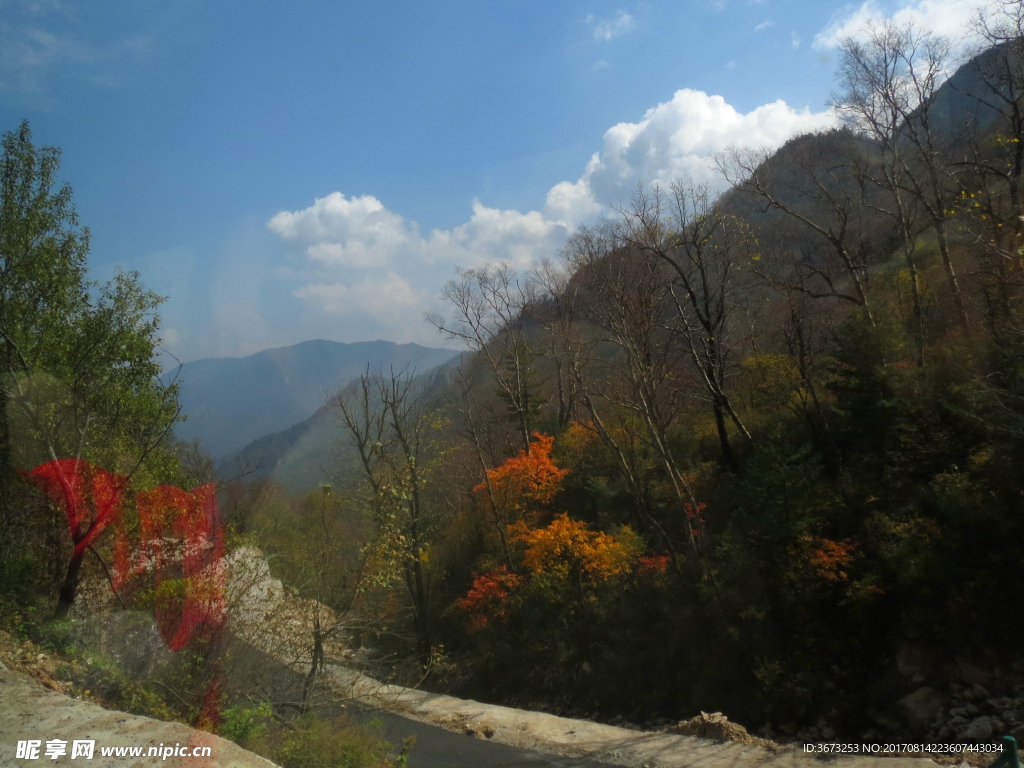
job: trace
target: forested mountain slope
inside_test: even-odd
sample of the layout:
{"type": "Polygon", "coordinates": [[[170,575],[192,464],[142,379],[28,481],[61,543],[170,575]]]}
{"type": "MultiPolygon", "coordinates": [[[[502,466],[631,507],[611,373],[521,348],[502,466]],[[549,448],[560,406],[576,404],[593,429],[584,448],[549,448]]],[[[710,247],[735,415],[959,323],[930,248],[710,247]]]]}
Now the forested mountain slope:
{"type": "MultiPolygon", "coordinates": [[[[261,436],[247,445],[227,462],[224,473],[230,476],[239,472],[247,472],[254,478],[268,478],[295,492],[309,491],[320,483],[338,480],[349,475],[349,468],[355,456],[350,438],[339,422],[336,399],[332,399],[318,408],[310,417],[284,430],[261,436]]],[[[429,381],[429,390],[440,394],[447,382],[452,368],[458,361],[457,356],[436,367],[423,372],[422,377],[429,381]]]]}

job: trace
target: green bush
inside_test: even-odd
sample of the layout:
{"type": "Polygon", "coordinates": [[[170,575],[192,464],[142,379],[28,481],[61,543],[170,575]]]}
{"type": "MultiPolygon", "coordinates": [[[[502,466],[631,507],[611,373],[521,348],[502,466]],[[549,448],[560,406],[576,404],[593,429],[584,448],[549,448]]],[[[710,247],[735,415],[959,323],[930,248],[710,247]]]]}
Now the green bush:
{"type": "Polygon", "coordinates": [[[390,768],[394,763],[389,758],[390,744],[378,736],[367,726],[353,725],[344,718],[325,718],[315,714],[308,714],[291,723],[278,724],[258,731],[248,739],[239,742],[242,746],[266,757],[284,768],[390,768]]]}

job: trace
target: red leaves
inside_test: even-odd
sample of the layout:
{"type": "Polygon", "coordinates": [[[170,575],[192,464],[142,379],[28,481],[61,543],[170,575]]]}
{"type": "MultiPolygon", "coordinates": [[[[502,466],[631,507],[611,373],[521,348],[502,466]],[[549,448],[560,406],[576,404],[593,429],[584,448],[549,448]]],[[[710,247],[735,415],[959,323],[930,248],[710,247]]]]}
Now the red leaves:
{"type": "Polygon", "coordinates": [[[467,613],[470,618],[469,630],[473,631],[481,629],[492,619],[505,619],[505,599],[522,581],[520,577],[508,571],[504,565],[489,572],[476,576],[471,588],[465,597],[458,600],[454,604],[456,608],[467,613]]]}
{"type": "Polygon", "coordinates": [[[663,574],[667,572],[669,560],[668,556],[662,555],[643,558],[639,558],[637,566],[637,573],[642,576],[663,574]]]}
{"type": "Polygon", "coordinates": [[[695,510],[691,503],[684,503],[686,515],[690,522],[692,536],[696,539],[704,534],[706,522],[702,515],[706,507],[705,503],[698,503],[695,510]]]}
{"type": "Polygon", "coordinates": [[[140,561],[153,569],[155,585],[155,613],[160,631],[170,650],[179,650],[189,643],[198,630],[202,630],[196,641],[204,641],[217,634],[223,626],[226,610],[224,591],[223,538],[215,497],[215,487],[212,483],[196,487],[190,493],[174,486],[162,486],[137,494],[141,536],[140,561]]]}
{"type": "Polygon", "coordinates": [[[51,502],[65,512],[74,545],[72,563],[80,562],[85,551],[109,525],[116,528],[113,585],[119,589],[131,576],[152,570],[155,583],[157,625],[171,650],[208,641],[222,629],[226,611],[224,591],[223,534],[216,503],[214,483],[200,486],[188,492],[174,486],[161,486],[136,495],[140,526],[138,543],[134,547],[121,518],[128,477],[109,472],[81,459],[60,459],[45,463],[22,475],[43,490],[51,502]]]}
{"type": "Polygon", "coordinates": [[[87,548],[108,525],[119,522],[123,495],[127,480],[125,476],[108,472],[82,459],[59,459],[42,464],[29,472],[19,471],[21,475],[41,488],[53,504],[63,509],[66,515],[74,546],[73,560],[80,560],[87,548]]]}

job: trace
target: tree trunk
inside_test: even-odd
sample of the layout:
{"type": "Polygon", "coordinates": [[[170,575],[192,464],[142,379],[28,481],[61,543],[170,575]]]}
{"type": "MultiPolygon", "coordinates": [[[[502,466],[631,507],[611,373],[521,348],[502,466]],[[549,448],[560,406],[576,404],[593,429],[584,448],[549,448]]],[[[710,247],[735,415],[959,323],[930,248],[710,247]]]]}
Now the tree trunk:
{"type": "Polygon", "coordinates": [[[319,608],[314,612],[314,626],[313,630],[314,642],[312,653],[310,669],[304,680],[301,707],[301,713],[307,712],[309,707],[309,699],[316,676],[322,667],[324,658],[319,608]]]}
{"type": "Polygon", "coordinates": [[[939,248],[944,268],[957,312],[960,324],[965,332],[969,332],[969,321],[964,301],[950,256],[945,230],[945,222],[940,218],[935,225],[939,248]]]}
{"type": "Polygon", "coordinates": [[[913,254],[913,241],[911,241],[905,254],[910,274],[913,302],[914,334],[917,345],[917,352],[916,363],[918,368],[924,368],[924,321],[918,272],[915,258],[913,254]]]}
{"type": "Polygon", "coordinates": [[[738,464],[729,439],[724,409],[720,403],[714,402],[713,407],[723,460],[728,467],[734,471],[739,472],[738,464]]]}
{"type": "Polygon", "coordinates": [[[84,549],[80,554],[72,556],[65,578],[60,587],[58,601],[52,620],[60,620],[66,618],[74,602],[79,581],[79,575],[84,554],[84,549]]]}

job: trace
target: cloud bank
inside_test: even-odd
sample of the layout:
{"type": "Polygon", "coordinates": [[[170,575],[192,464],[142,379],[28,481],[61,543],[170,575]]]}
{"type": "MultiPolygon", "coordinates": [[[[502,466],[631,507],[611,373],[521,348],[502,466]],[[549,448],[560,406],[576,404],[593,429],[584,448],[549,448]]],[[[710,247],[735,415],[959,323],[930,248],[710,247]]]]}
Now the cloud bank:
{"type": "Polygon", "coordinates": [[[835,125],[833,112],[794,109],[781,100],[742,113],[719,96],[682,88],[671,99],[648,110],[637,122],[622,122],[605,131],[602,148],[594,153],[577,179],[559,182],[548,191],[543,209],[526,212],[496,209],[474,200],[468,221],[449,230],[433,230],[428,233],[371,194],[349,196],[336,190],[300,210],[278,212],[266,225],[288,249],[292,259],[289,277],[303,283],[291,291],[312,314],[372,324],[380,335],[399,341],[438,342],[433,330],[421,320],[425,311],[439,309],[436,299],[444,282],[453,277],[456,266],[475,267],[506,261],[524,269],[544,257],[553,257],[575,227],[628,200],[638,183],[666,185],[681,177],[722,186],[714,171],[713,156],[732,144],[776,147],[795,135],[835,125]]]}

